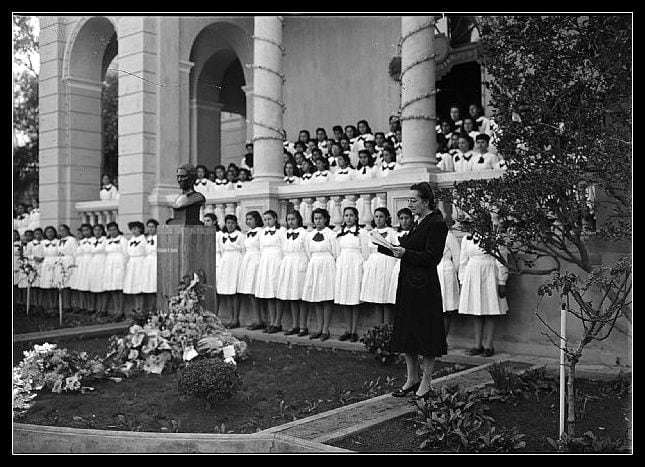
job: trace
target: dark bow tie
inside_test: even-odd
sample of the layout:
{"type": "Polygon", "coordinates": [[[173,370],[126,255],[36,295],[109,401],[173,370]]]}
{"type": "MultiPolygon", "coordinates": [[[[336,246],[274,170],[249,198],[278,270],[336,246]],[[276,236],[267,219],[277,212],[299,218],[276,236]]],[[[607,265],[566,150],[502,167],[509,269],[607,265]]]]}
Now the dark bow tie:
{"type": "Polygon", "coordinates": [[[298,238],[299,234],[299,232],[293,232],[289,233],[288,231],[287,235],[287,239],[289,239],[293,238],[294,240],[298,238]]]}
{"type": "Polygon", "coordinates": [[[480,157],[478,161],[478,163],[485,163],[485,161],[483,157],[483,155],[481,156],[480,157]]]}
{"type": "Polygon", "coordinates": [[[353,234],[354,236],[358,236],[359,234],[359,230],[357,229],[354,230],[356,231],[352,231],[349,229],[343,229],[343,231],[337,234],[337,237],[341,237],[349,233],[349,234],[353,234]]]}
{"type": "Polygon", "coordinates": [[[461,158],[457,155],[455,155],[454,160],[454,162],[458,162],[460,159],[461,158]]]}
{"type": "Polygon", "coordinates": [[[154,239],[155,238],[152,238],[148,240],[148,244],[150,245],[154,245],[155,244],[154,239]]]}
{"type": "Polygon", "coordinates": [[[258,232],[256,231],[249,231],[247,235],[247,237],[252,238],[257,235],[258,232]]]}
{"type": "Polygon", "coordinates": [[[60,241],[60,245],[61,247],[64,246],[67,241],[67,239],[61,239],[60,241]]]}
{"type": "Polygon", "coordinates": [[[295,177],[287,177],[286,176],[285,181],[287,184],[291,184],[295,182],[295,177]]]}
{"type": "Polygon", "coordinates": [[[329,174],[322,172],[318,172],[314,175],[317,177],[321,176],[325,176],[325,177],[329,174]]]}
{"type": "Polygon", "coordinates": [[[438,154],[436,155],[436,159],[439,163],[442,159],[442,156],[438,154]]]}
{"type": "Polygon", "coordinates": [[[129,245],[132,246],[137,246],[142,242],[139,240],[133,240],[131,241],[130,241],[129,245]]]}
{"type": "Polygon", "coordinates": [[[94,242],[94,246],[96,247],[101,243],[103,243],[102,240],[98,239],[95,239],[94,242]]]}
{"type": "Polygon", "coordinates": [[[311,174],[307,173],[308,174],[303,174],[302,178],[305,179],[309,179],[313,176],[311,174]]]}
{"type": "Polygon", "coordinates": [[[348,174],[348,171],[346,170],[342,170],[338,171],[338,174],[348,174]]]}
{"type": "Polygon", "coordinates": [[[471,235],[466,236],[467,240],[472,240],[476,245],[479,242],[480,238],[481,237],[477,236],[471,234],[471,235]]]}
{"type": "Polygon", "coordinates": [[[109,239],[108,244],[120,243],[120,239],[112,239],[114,240],[110,240],[109,239]]]}
{"type": "Polygon", "coordinates": [[[277,230],[266,230],[264,234],[265,236],[268,235],[275,235],[276,231],[277,230]]]}
{"type": "Polygon", "coordinates": [[[319,232],[318,232],[313,236],[312,240],[318,242],[322,241],[324,240],[324,236],[319,232]]]}
{"type": "Polygon", "coordinates": [[[53,242],[45,242],[44,245],[44,247],[47,247],[45,248],[55,246],[53,242]]]}
{"type": "Polygon", "coordinates": [[[468,161],[472,158],[472,154],[468,157],[466,157],[466,155],[463,156],[464,160],[468,161]]]}
{"type": "Polygon", "coordinates": [[[205,180],[201,181],[197,181],[195,182],[195,186],[200,185],[206,185],[207,183],[207,181],[205,180]]]}
{"type": "Polygon", "coordinates": [[[108,188],[108,186],[103,186],[103,189],[107,191],[110,191],[111,190],[113,186],[111,184],[108,188]]]}
{"type": "Polygon", "coordinates": [[[232,237],[228,237],[224,236],[222,242],[223,240],[223,244],[224,243],[228,240],[234,243],[237,240],[238,236],[232,237]]]}
{"type": "Polygon", "coordinates": [[[366,174],[367,168],[365,167],[363,167],[362,172],[362,174],[366,174]]]}
{"type": "Polygon", "coordinates": [[[377,233],[379,233],[383,238],[387,237],[388,232],[387,231],[379,232],[377,229],[377,233]]]}
{"type": "Polygon", "coordinates": [[[385,169],[394,170],[394,164],[386,164],[382,166],[382,170],[387,170],[385,169]]]}

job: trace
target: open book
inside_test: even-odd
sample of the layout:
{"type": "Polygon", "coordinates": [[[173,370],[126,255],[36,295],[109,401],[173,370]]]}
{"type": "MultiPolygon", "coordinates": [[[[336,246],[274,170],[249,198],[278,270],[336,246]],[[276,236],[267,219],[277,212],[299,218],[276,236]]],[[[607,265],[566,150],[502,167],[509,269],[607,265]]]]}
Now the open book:
{"type": "Polygon", "coordinates": [[[391,251],[393,250],[394,245],[388,241],[383,237],[382,237],[375,229],[370,232],[371,241],[376,244],[382,247],[386,248],[391,251]]]}

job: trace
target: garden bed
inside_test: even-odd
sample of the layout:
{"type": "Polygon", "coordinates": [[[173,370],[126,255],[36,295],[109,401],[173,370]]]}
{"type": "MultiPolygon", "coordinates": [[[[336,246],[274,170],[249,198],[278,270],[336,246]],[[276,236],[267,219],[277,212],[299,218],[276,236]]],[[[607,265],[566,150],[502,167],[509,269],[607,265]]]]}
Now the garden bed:
{"type": "MultiPolygon", "coordinates": [[[[622,439],[626,437],[631,438],[631,394],[615,381],[599,381],[580,379],[575,382],[580,395],[578,401],[582,413],[576,428],[577,437],[588,431],[592,431],[596,438],[622,439]]],[[[548,395],[531,396],[527,399],[521,398],[505,401],[490,401],[485,404],[489,406],[487,414],[494,418],[496,428],[517,428],[519,432],[525,434],[526,447],[513,452],[523,453],[540,452],[556,452],[548,443],[547,437],[557,439],[559,427],[559,395],[557,391],[548,395]]],[[[416,435],[416,430],[420,427],[415,414],[408,414],[378,425],[367,430],[328,444],[360,452],[438,452],[419,448],[423,438],[416,435]]]]}
{"type": "MultiPolygon", "coordinates": [[[[254,341],[249,343],[250,358],[238,363],[243,382],[242,391],[229,400],[210,407],[202,399],[180,396],[177,389],[178,372],[159,375],[142,374],[117,382],[107,380],[96,383],[92,392],[55,394],[45,391],[39,393],[32,408],[14,421],[22,423],[81,428],[159,432],[232,433],[252,433],[359,401],[393,391],[402,384],[405,378],[405,365],[401,363],[384,366],[375,361],[372,355],[366,352],[355,352],[254,341]]],[[[105,356],[108,346],[106,336],[93,338],[60,341],[58,346],[105,356]]],[[[466,369],[464,365],[454,365],[437,361],[435,377],[466,369]]],[[[14,344],[14,365],[21,360],[23,351],[31,347],[26,344],[14,344]]]]}
{"type": "Polygon", "coordinates": [[[120,322],[124,319],[117,320],[116,316],[99,316],[87,314],[70,312],[64,312],[62,326],[59,325],[59,317],[58,313],[52,314],[48,314],[38,311],[32,309],[28,315],[23,311],[19,311],[14,308],[13,319],[13,330],[14,334],[20,334],[47,331],[58,329],[120,322]]]}

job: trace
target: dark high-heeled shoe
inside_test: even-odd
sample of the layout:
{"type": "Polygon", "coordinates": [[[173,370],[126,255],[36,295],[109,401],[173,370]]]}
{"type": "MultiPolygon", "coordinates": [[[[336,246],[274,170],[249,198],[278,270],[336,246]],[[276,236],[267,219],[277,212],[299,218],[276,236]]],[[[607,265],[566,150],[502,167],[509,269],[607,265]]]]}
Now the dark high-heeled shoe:
{"type": "Polygon", "coordinates": [[[303,337],[307,335],[308,335],[308,328],[301,328],[297,335],[299,337],[303,337]]]}
{"type": "Polygon", "coordinates": [[[352,335],[350,332],[345,332],[345,333],[341,335],[338,339],[340,341],[345,341],[350,339],[352,335]]]}
{"type": "Polygon", "coordinates": [[[320,339],[322,341],[324,341],[330,338],[330,333],[328,332],[326,333],[321,334],[320,339]]]}
{"type": "Polygon", "coordinates": [[[316,339],[320,337],[321,337],[322,333],[323,332],[315,332],[317,333],[311,334],[309,338],[312,339],[316,339]]]}
{"type": "Polygon", "coordinates": [[[278,332],[282,331],[282,326],[270,326],[267,332],[270,334],[278,333],[278,332]]]}
{"type": "Polygon", "coordinates": [[[493,356],[495,352],[494,349],[495,348],[485,348],[482,353],[482,356],[485,357],[489,357],[493,356]]]}
{"type": "Polygon", "coordinates": [[[298,327],[293,327],[295,328],[291,328],[283,333],[287,336],[290,335],[298,334],[300,330],[298,327]]]}
{"type": "Polygon", "coordinates": [[[394,397],[403,397],[414,391],[416,391],[420,385],[420,381],[418,381],[418,382],[414,384],[406,389],[400,388],[392,393],[393,398],[394,397]]]}
{"type": "Polygon", "coordinates": [[[416,394],[409,399],[408,400],[409,403],[416,403],[421,400],[426,401],[429,399],[432,392],[432,389],[430,389],[420,396],[416,394]]]}
{"type": "Polygon", "coordinates": [[[484,348],[480,346],[481,347],[476,347],[469,349],[466,353],[473,356],[476,355],[478,355],[484,352],[484,348]]]}
{"type": "Polygon", "coordinates": [[[265,327],[266,326],[262,323],[255,323],[247,327],[247,330],[256,331],[254,330],[264,329],[265,327]]]}

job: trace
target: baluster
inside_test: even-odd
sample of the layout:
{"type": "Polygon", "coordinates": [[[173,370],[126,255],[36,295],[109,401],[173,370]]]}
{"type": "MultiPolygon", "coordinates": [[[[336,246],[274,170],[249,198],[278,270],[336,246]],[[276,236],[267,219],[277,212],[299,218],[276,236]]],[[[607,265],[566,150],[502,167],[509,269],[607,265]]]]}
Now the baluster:
{"type": "Polygon", "coordinates": [[[94,221],[92,225],[95,225],[101,223],[100,216],[100,212],[98,211],[94,211],[93,214],[93,221],[94,221]]]}
{"type": "Polygon", "coordinates": [[[102,218],[104,222],[103,221],[104,226],[108,224],[107,223],[111,222],[109,212],[108,210],[104,210],[106,211],[101,211],[102,218]]]}
{"type": "Polygon", "coordinates": [[[331,220],[331,224],[338,226],[340,226],[343,220],[341,206],[342,208],[343,196],[332,196],[331,199],[332,207],[330,212],[331,220]]]}
{"type": "Polygon", "coordinates": [[[325,209],[329,211],[329,207],[328,202],[329,198],[326,196],[318,196],[317,198],[316,196],[316,201],[314,204],[314,209],[320,208],[325,209]]]}
{"type": "Polygon", "coordinates": [[[286,222],[286,218],[288,210],[288,200],[281,200],[279,201],[280,205],[280,214],[279,221],[282,222],[286,222]]]}
{"type": "Polygon", "coordinates": [[[292,198],[294,199],[289,199],[289,203],[292,205],[292,209],[299,211],[300,211],[300,206],[301,200],[298,198],[292,198]]]}
{"type": "Polygon", "coordinates": [[[236,203],[225,203],[226,206],[225,211],[225,215],[230,215],[228,214],[235,215],[235,207],[236,203]]]}
{"type": "Polygon", "coordinates": [[[379,193],[376,193],[375,202],[373,199],[374,209],[375,209],[379,207],[387,207],[387,193],[383,192],[379,193]]]}
{"type": "Polygon", "coordinates": [[[219,203],[214,205],[215,207],[215,213],[219,224],[221,229],[224,229],[225,224],[224,219],[225,218],[224,205],[219,203]]]}
{"type": "Polygon", "coordinates": [[[310,197],[306,198],[303,198],[300,209],[303,218],[303,222],[305,226],[313,228],[313,223],[311,218],[313,209],[312,204],[313,206],[314,199],[310,197]]]}
{"type": "Polygon", "coordinates": [[[245,222],[243,222],[242,215],[242,207],[240,203],[237,203],[236,206],[235,210],[235,214],[241,224],[245,224],[245,222]]]}
{"type": "Polygon", "coordinates": [[[373,195],[369,193],[366,194],[361,194],[360,197],[362,201],[360,204],[362,208],[359,211],[359,224],[364,225],[366,229],[371,230],[371,222],[373,218],[372,199],[373,195]]]}

